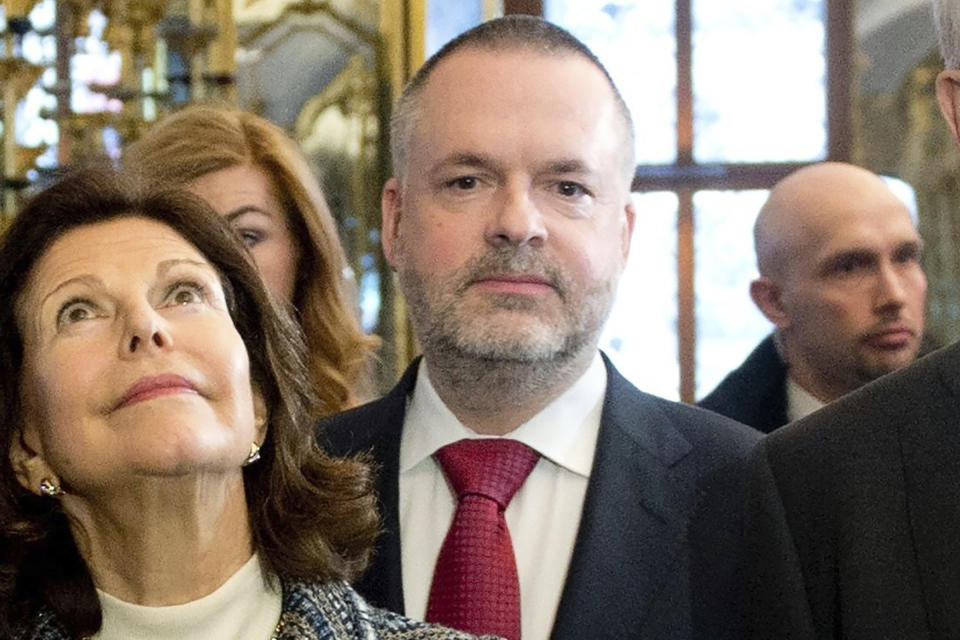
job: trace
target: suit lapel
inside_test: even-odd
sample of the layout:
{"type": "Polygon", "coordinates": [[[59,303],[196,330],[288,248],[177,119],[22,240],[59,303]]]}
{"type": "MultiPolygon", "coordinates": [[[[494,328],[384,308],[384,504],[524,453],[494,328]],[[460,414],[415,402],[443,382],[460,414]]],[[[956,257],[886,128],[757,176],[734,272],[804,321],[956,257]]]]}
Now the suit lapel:
{"type": "Polygon", "coordinates": [[[954,348],[939,364],[937,372],[946,389],[944,393],[937,390],[936,383],[931,386],[934,391],[917,394],[909,389],[904,398],[920,397],[924,406],[906,408],[904,413],[920,419],[903,419],[901,437],[909,518],[915,541],[918,565],[933,637],[953,637],[960,626],[960,550],[957,538],[960,528],[960,403],[960,348],[954,348]]]}
{"type": "Polygon", "coordinates": [[[365,594],[368,600],[377,606],[401,613],[405,610],[402,582],[399,513],[399,462],[401,435],[408,397],[413,391],[421,358],[416,358],[396,386],[378,402],[376,423],[370,425],[373,438],[371,442],[373,458],[377,463],[376,480],[383,531],[378,539],[370,565],[357,585],[358,591],[365,594]]]}
{"type": "Polygon", "coordinates": [[[685,544],[686,524],[696,500],[696,489],[671,473],[671,467],[688,453],[691,447],[653,400],[638,392],[607,362],[608,382],[596,452],[576,542],[552,635],[558,639],[594,637],[597,629],[604,629],[604,637],[635,637],[659,592],[673,573],[671,568],[685,544]]]}

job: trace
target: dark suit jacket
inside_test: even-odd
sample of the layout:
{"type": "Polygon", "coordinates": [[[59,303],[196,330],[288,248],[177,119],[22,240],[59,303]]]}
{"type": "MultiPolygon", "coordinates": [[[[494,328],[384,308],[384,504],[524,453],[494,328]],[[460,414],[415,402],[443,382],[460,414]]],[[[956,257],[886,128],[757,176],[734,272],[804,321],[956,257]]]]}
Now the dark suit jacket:
{"type": "MultiPolygon", "coordinates": [[[[559,640],[730,638],[737,637],[742,609],[739,602],[744,460],[760,434],[714,414],[642,393],[628,382],[606,361],[608,381],[594,463],[578,534],[552,635],[559,640]]],[[[371,451],[380,466],[379,489],[384,527],[372,564],[356,588],[375,604],[403,612],[398,505],[398,471],[400,438],[407,398],[414,388],[418,361],[411,366],[396,387],[386,397],[322,423],[320,437],[337,454],[371,451]]]]}
{"type": "Polygon", "coordinates": [[[827,638],[862,639],[955,639],[960,637],[960,344],[927,356],[908,368],[883,377],[806,418],[772,433],[751,456],[751,495],[747,531],[752,583],[750,607],[754,638],[800,639],[827,638]]]}
{"type": "Polygon", "coordinates": [[[727,375],[713,391],[698,402],[698,406],[708,409],[764,432],[768,433],[788,422],[786,386],[787,366],[776,349],[773,335],[770,335],[757,346],[740,366],[727,375]]]}

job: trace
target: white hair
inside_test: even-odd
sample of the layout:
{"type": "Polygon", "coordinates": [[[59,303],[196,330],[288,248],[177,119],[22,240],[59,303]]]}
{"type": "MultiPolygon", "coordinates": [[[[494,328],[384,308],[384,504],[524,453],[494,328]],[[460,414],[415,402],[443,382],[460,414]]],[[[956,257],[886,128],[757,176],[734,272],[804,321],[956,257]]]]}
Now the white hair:
{"type": "Polygon", "coordinates": [[[939,40],[941,54],[947,69],[960,69],[960,0],[933,0],[933,14],[939,40]]]}

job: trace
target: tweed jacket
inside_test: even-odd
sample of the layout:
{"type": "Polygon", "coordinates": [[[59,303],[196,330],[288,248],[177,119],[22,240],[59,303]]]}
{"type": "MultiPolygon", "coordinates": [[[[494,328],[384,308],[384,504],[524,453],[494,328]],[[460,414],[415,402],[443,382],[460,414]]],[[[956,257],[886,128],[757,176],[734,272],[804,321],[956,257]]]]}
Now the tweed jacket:
{"type": "MultiPolygon", "coordinates": [[[[346,583],[312,583],[283,580],[282,610],[279,631],[269,640],[470,640],[478,637],[435,625],[412,621],[394,613],[372,607],[346,583]]],[[[30,626],[13,635],[13,640],[74,640],[49,610],[41,609],[30,626]]],[[[496,640],[495,636],[482,636],[489,640],[496,640]]]]}

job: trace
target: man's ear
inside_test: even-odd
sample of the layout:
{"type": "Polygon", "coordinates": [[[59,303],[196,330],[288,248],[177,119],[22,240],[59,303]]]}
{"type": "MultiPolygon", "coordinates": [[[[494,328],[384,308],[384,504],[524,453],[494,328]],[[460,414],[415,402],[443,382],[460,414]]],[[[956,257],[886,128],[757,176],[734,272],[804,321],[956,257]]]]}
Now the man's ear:
{"type": "Polygon", "coordinates": [[[950,129],[956,143],[960,146],[960,70],[954,69],[948,69],[939,73],[936,79],[936,94],[940,109],[950,129]]]}
{"type": "Polygon", "coordinates": [[[781,330],[787,328],[791,322],[782,302],[782,291],[779,285],[767,276],[761,276],[750,283],[750,295],[755,304],[768,320],[781,330]]]}
{"type": "Polygon", "coordinates": [[[624,223],[621,232],[621,253],[625,264],[628,259],[632,240],[632,235],[634,230],[635,218],[635,211],[632,199],[629,199],[624,209],[624,223]]]}
{"type": "Polygon", "coordinates": [[[22,429],[18,429],[13,435],[12,445],[9,454],[12,467],[18,481],[24,488],[33,493],[40,495],[39,487],[42,480],[52,481],[59,485],[59,479],[57,475],[48,465],[42,455],[38,452],[37,448],[28,443],[22,429]]]}
{"type": "Polygon", "coordinates": [[[386,260],[391,267],[396,270],[396,256],[395,252],[399,234],[399,226],[402,213],[402,184],[398,178],[393,177],[386,182],[382,190],[381,201],[382,224],[381,233],[381,242],[386,260]]]}

